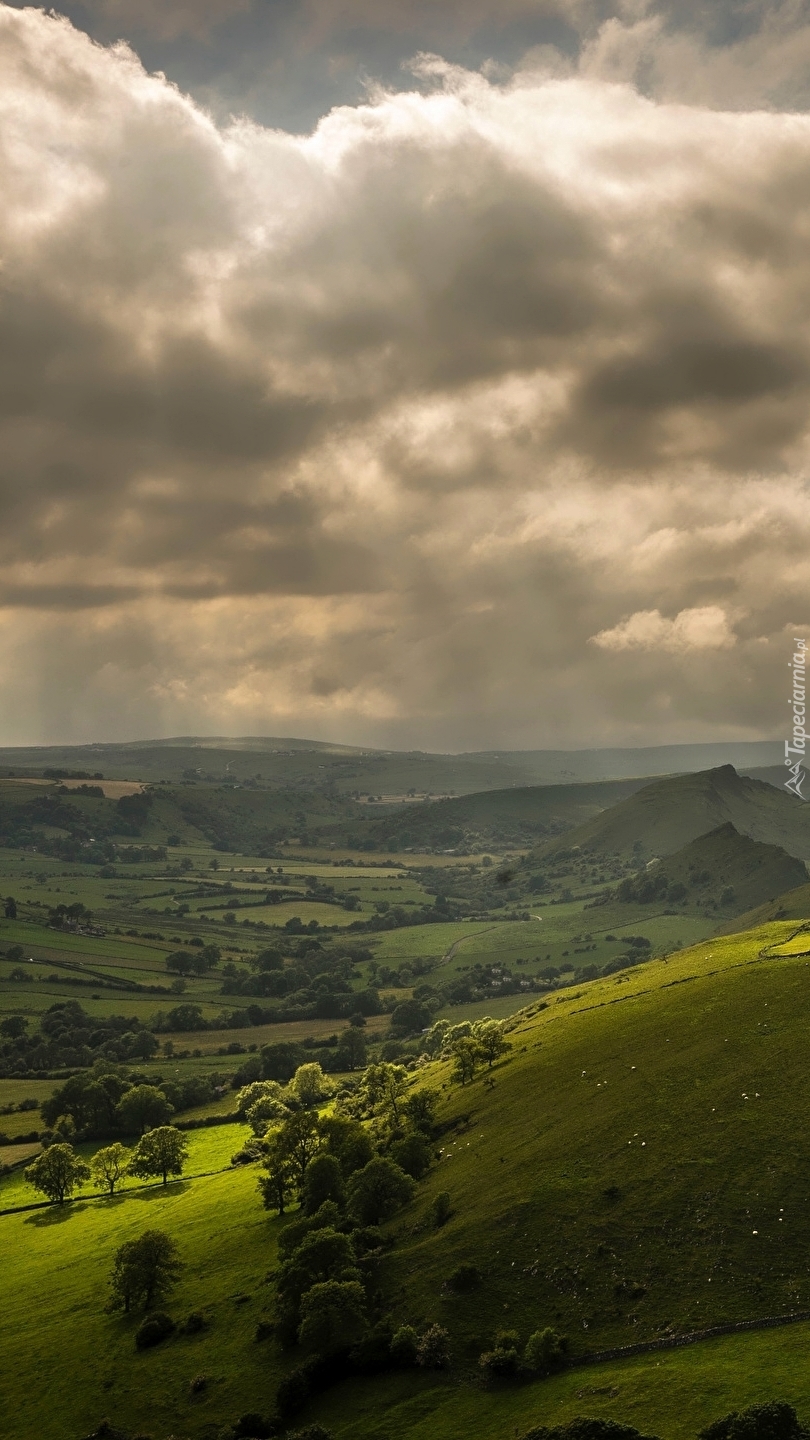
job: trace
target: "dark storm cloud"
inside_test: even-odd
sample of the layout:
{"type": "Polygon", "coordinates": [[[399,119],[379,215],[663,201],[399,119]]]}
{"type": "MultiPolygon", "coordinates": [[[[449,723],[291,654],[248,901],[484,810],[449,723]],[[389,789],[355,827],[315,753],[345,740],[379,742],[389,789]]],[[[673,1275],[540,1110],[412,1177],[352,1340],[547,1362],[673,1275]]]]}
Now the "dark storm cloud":
{"type": "MultiPolygon", "coordinates": [[[[63,734],[293,730],[410,744],[566,743],[755,733],[770,727],[783,643],[805,616],[810,515],[804,480],[809,456],[810,120],[798,115],[727,113],[654,101],[597,75],[602,16],[579,9],[592,75],[554,80],[530,67],[499,83],[428,57],[411,88],[332,112],[308,138],[241,121],[222,127],[124,48],[104,49],[55,17],[0,6],[0,506],[0,652],[9,738],[30,738],[32,716],[65,715],[63,734]]],[[[642,6],[621,20],[623,39],[650,18],[642,6]]]]}

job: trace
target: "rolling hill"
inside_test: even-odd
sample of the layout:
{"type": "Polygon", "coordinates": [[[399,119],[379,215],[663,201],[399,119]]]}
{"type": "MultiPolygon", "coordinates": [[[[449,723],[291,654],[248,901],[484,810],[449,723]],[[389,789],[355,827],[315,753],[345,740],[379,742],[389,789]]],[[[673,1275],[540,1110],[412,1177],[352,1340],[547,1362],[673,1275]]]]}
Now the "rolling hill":
{"type": "Polygon", "coordinates": [[[670,777],[652,782],[603,813],[578,826],[566,836],[540,845],[532,858],[537,861],[550,860],[575,846],[595,857],[617,855],[627,860],[635,856],[640,860],[670,855],[704,834],[730,822],[741,833],[765,844],[778,845],[800,860],[810,859],[810,810],[800,801],[764,782],[739,775],[730,764],[696,774],[670,777]]]}
{"type": "MultiPolygon", "coordinates": [[[[778,924],[711,942],[530,1006],[511,1022],[509,1054],[463,1087],[452,1083],[450,1063],[438,1060],[411,1075],[412,1086],[434,1088],[440,1096],[432,1169],[410,1205],[385,1225],[386,1244],[365,1272],[374,1315],[418,1327],[438,1323],[449,1331],[452,1359],[448,1372],[399,1371],[342,1383],[307,1404],[293,1424],[321,1423],[339,1440],[447,1440],[460,1434],[499,1440],[585,1412],[627,1422],[666,1440],[692,1440],[703,1425],[735,1407],[780,1395],[808,1413],[810,1382],[805,1354],[810,1326],[733,1336],[658,1356],[604,1361],[530,1384],[501,1381],[482,1389],[477,1357],[505,1327],[520,1337],[548,1324],[570,1337],[572,1359],[643,1341],[810,1308],[805,1216],[810,1169],[803,1137],[810,1122],[804,1043],[810,1016],[810,967],[803,957],[766,958],[769,947],[788,938],[795,926],[778,924]],[[439,1230],[428,1220],[433,1200],[446,1190],[452,1214],[439,1230]],[[460,1265],[474,1265],[477,1273],[467,1291],[450,1282],[460,1265]]],[[[11,1440],[79,1440],[108,1416],[111,1427],[164,1439],[169,1433],[197,1440],[257,1431],[229,1428],[244,1413],[272,1416],[277,1384],[307,1353],[257,1338],[257,1323],[272,1312],[277,1240],[292,1217],[267,1217],[255,1189],[255,1168],[226,1166],[245,1129],[226,1126],[194,1139],[194,1179],[109,1201],[93,1199],[30,1214],[1,1214],[0,1331],[5,1435],[11,1440]],[[145,1353],[133,1348],[136,1318],[104,1313],[107,1277],[115,1247],[152,1226],[176,1236],[186,1268],[170,1307],[177,1319],[199,1310],[205,1327],[145,1353]]],[[[0,1179],[0,1205],[15,1184],[0,1179]]]]}
{"type": "Polygon", "coordinates": [[[740,834],[729,821],[699,837],[662,861],[652,861],[634,876],[626,878],[618,888],[618,898],[645,904],[664,902],[688,907],[712,903],[731,913],[749,912],[807,883],[807,866],[779,846],[764,844],[740,834]]]}

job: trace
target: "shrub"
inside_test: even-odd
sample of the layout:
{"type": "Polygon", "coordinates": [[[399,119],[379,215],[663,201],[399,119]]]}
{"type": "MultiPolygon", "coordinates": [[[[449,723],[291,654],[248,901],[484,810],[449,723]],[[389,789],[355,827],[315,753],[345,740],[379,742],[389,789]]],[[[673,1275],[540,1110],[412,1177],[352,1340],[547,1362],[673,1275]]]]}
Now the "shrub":
{"type": "Polygon", "coordinates": [[[208,1378],[205,1374],[199,1374],[193,1378],[190,1384],[190,1393],[195,1394],[202,1393],[207,1388],[208,1378]]]}
{"type": "Polygon", "coordinates": [[[303,1184],[303,1209],[307,1215],[314,1215],[325,1201],[332,1201],[342,1209],[345,1193],[343,1175],[339,1161],[334,1155],[321,1154],[314,1157],[307,1168],[303,1184]]]}
{"type": "Polygon", "coordinates": [[[251,1440],[264,1440],[274,1434],[273,1426],[258,1412],[249,1412],[240,1416],[233,1428],[235,1436],[251,1440]]]}
{"type": "Polygon", "coordinates": [[[450,1289],[458,1293],[464,1293],[476,1288],[482,1283],[483,1276],[477,1266],[471,1263],[462,1263],[450,1276],[447,1283],[450,1289]]]}
{"type": "Polygon", "coordinates": [[[280,1418],[286,1419],[296,1414],[302,1409],[310,1395],[312,1366],[305,1364],[293,1370],[281,1381],[276,1394],[276,1405],[280,1418]]]}
{"type": "Polygon", "coordinates": [[[416,1360],[417,1365],[426,1369],[442,1369],[447,1367],[450,1361],[449,1338],[448,1332],[439,1325],[435,1324],[422,1334],[417,1347],[416,1360]]]}
{"type": "Polygon", "coordinates": [[[199,1312],[191,1312],[188,1316],[182,1327],[183,1334],[196,1334],[206,1328],[207,1323],[204,1316],[199,1312]]]}
{"type": "Polygon", "coordinates": [[[261,1342],[272,1337],[275,1333],[276,1328],[273,1321],[266,1319],[262,1319],[257,1323],[254,1336],[256,1342],[261,1342]]]}
{"type": "Polygon", "coordinates": [[[418,1338],[416,1330],[411,1326],[406,1325],[401,1327],[394,1333],[390,1346],[390,1356],[395,1365],[402,1368],[411,1368],[417,1364],[418,1338]]]}
{"type": "Polygon", "coordinates": [[[287,1440],[333,1440],[332,1432],[326,1430],[318,1424],[314,1424],[288,1435],[287,1440]]]}
{"type": "Polygon", "coordinates": [[[137,1349],[141,1350],[153,1347],[165,1340],[176,1328],[173,1320],[166,1314],[160,1312],[147,1317],[140,1325],[135,1336],[135,1344],[137,1349]]]}
{"type": "Polygon", "coordinates": [[[365,1226],[352,1230],[351,1237],[356,1255],[364,1255],[382,1248],[384,1241],[383,1232],[376,1226],[365,1226]]]}
{"type": "Polygon", "coordinates": [[[795,1411],[789,1404],[779,1401],[771,1401],[751,1406],[742,1412],[733,1412],[712,1423],[700,1432],[699,1440],[806,1440],[808,1432],[800,1423],[795,1411]]]}
{"type": "Polygon", "coordinates": [[[479,1367],[491,1376],[505,1377],[516,1374],[520,1364],[518,1352],[519,1338],[517,1331],[500,1331],[496,1336],[493,1350],[489,1352],[484,1352],[479,1359],[479,1367]]]}
{"type": "Polygon", "coordinates": [[[359,1374],[377,1374],[389,1369],[393,1363],[391,1354],[392,1328],[388,1320],[384,1319],[377,1322],[359,1341],[350,1354],[351,1364],[359,1374]]]}
{"type": "Polygon", "coordinates": [[[540,1426],[532,1429],[523,1436],[521,1440],[655,1440],[655,1437],[645,1437],[633,1427],[612,1420],[583,1417],[578,1417],[565,1425],[548,1428],[540,1426]]]}
{"type": "Polygon", "coordinates": [[[451,1204],[449,1192],[443,1191],[436,1195],[430,1209],[430,1218],[434,1228],[440,1228],[445,1224],[452,1214],[451,1204]]]}
{"type": "Polygon", "coordinates": [[[529,1337],[524,1354],[524,1362],[527,1367],[539,1373],[547,1373],[563,1364],[568,1350],[569,1344],[567,1337],[561,1336],[551,1328],[536,1331],[529,1337]]]}

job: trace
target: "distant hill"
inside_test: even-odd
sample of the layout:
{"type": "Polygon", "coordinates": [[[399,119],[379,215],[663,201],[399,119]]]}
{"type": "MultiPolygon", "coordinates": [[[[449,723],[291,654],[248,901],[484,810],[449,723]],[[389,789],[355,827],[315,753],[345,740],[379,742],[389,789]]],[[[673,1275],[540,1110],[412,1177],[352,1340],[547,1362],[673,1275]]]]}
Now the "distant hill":
{"type": "Polygon", "coordinates": [[[731,822],[726,823],[692,841],[664,860],[651,862],[635,876],[626,878],[618,887],[618,898],[643,904],[719,905],[722,911],[735,914],[752,911],[755,907],[784,898],[783,892],[807,886],[808,876],[805,864],[778,845],[764,844],[739,833],[731,822]]]}
{"type": "Polygon", "coordinates": [[[562,833],[615,805],[644,786],[644,779],[575,784],[524,787],[487,791],[400,808],[368,827],[368,832],[378,843],[395,845],[399,849],[496,842],[517,843],[562,833]]]}
{"type": "Polygon", "coordinates": [[[601,814],[581,824],[563,838],[544,843],[531,858],[531,862],[547,860],[575,846],[595,856],[615,855],[643,860],[670,855],[697,838],[729,822],[741,833],[765,844],[782,846],[790,856],[810,860],[810,806],[765,782],[738,775],[731,764],[696,774],[670,777],[650,783],[601,814]]]}
{"type": "Polygon", "coordinates": [[[454,755],[377,749],[290,737],[184,737],[74,746],[0,747],[0,774],[39,775],[48,768],[104,773],[104,778],[197,783],[256,783],[267,788],[292,785],[308,789],[334,785],[344,793],[399,795],[404,798],[411,789],[422,795],[468,794],[487,790],[630,779],[693,772],[728,763],[742,770],[782,765],[783,747],[776,741],[739,742],[577,750],[497,750],[454,755]]]}
{"type": "Polygon", "coordinates": [[[810,920],[810,882],[805,881],[796,887],[779,894],[775,897],[750,908],[718,927],[717,934],[739,932],[768,923],[772,920],[810,920]]]}

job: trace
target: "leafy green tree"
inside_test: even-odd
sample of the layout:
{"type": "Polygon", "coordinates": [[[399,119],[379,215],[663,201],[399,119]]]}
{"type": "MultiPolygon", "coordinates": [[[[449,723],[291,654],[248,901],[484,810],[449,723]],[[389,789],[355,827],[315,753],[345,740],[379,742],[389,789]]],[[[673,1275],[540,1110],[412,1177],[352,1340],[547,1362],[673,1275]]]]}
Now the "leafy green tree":
{"type": "Polygon", "coordinates": [[[278,1136],[272,1142],[265,1142],[266,1157],[263,1162],[264,1175],[259,1177],[258,1184],[266,1209],[276,1209],[280,1215],[284,1215],[287,1198],[296,1181],[296,1172],[292,1157],[278,1144],[278,1136]]]}
{"type": "Polygon", "coordinates": [[[188,1138],[174,1126],[161,1126],[150,1131],[140,1139],[130,1162],[130,1172],[138,1177],[162,1176],[163,1185],[167,1184],[169,1175],[181,1175],[187,1155],[188,1138]]]}
{"type": "Polygon", "coordinates": [[[417,1349],[416,1360],[417,1365],[429,1369],[442,1369],[448,1367],[450,1360],[449,1337],[447,1330],[435,1324],[425,1331],[420,1339],[417,1349]]]}
{"type": "Polygon", "coordinates": [[[425,1135],[418,1132],[412,1132],[397,1140],[390,1146],[390,1156],[401,1169],[415,1180],[421,1180],[429,1169],[432,1153],[430,1142],[425,1135]]]}
{"type": "Polygon", "coordinates": [[[527,1367],[542,1374],[546,1374],[563,1364],[568,1350],[568,1338],[560,1335],[550,1327],[536,1331],[528,1339],[524,1354],[524,1362],[527,1367]]]}
{"type": "Polygon", "coordinates": [[[132,1305],[142,1301],[145,1309],[149,1309],[156,1298],[165,1294],[176,1282],[183,1268],[175,1241],[163,1231],[147,1229],[139,1238],[123,1243],[115,1253],[111,1279],[112,1295],[111,1308],[122,1308],[128,1313],[132,1305]]]}
{"type": "Polygon", "coordinates": [[[156,1127],[165,1126],[174,1112],[173,1108],[162,1091],[155,1086],[141,1084],[132,1087],[124,1093],[118,1104],[116,1112],[119,1124],[126,1134],[141,1134],[156,1127]]]}
{"type": "Polygon", "coordinates": [[[319,1119],[319,1130],[328,1153],[334,1155],[339,1161],[343,1175],[347,1178],[356,1171],[363,1168],[374,1155],[374,1148],[368,1132],[359,1121],[345,1116],[327,1115],[319,1119]]]}
{"type": "Polygon", "coordinates": [[[315,1062],[309,1062],[298,1067],[289,1088],[304,1107],[311,1108],[321,1103],[331,1095],[334,1087],[325,1075],[319,1063],[315,1062]]]}
{"type": "Polygon", "coordinates": [[[511,1042],[506,1040],[504,1032],[504,1022],[486,1018],[474,1025],[474,1037],[483,1056],[486,1060],[490,1069],[495,1060],[512,1048],[511,1042]]]}
{"type": "Polygon", "coordinates": [[[333,1155],[324,1152],[316,1155],[309,1164],[304,1177],[302,1198],[304,1211],[309,1215],[314,1215],[325,1201],[332,1200],[341,1208],[345,1198],[345,1190],[343,1176],[339,1160],[333,1155]]]}
{"type": "Polygon", "coordinates": [[[335,1063],[338,1069],[344,1069],[352,1072],[366,1064],[367,1058],[367,1043],[361,1030],[350,1024],[341,1036],[335,1056],[335,1063]]]}
{"type": "Polygon", "coordinates": [[[114,1194],[115,1188],[128,1172],[130,1153],[126,1147],[118,1141],[110,1146],[102,1148],[95,1153],[90,1162],[90,1174],[95,1184],[108,1190],[110,1197],[114,1194]]]}
{"type": "Polygon", "coordinates": [[[366,1327],[365,1295],[361,1284],[357,1281],[344,1282],[331,1280],[313,1286],[303,1297],[301,1304],[301,1321],[299,1336],[302,1343],[311,1345],[323,1353],[354,1342],[360,1338],[366,1327]]]}
{"type": "Polygon", "coordinates": [[[353,1176],[349,1185],[349,1211],[365,1225],[377,1225],[411,1200],[414,1190],[414,1181],[393,1161],[385,1157],[375,1157],[360,1171],[353,1176]]]}
{"type": "Polygon", "coordinates": [[[299,1188],[302,1188],[307,1168],[310,1162],[318,1152],[323,1143],[317,1116],[313,1113],[304,1111],[293,1116],[283,1126],[278,1135],[278,1144],[281,1152],[291,1161],[299,1188]]]}
{"type": "Polygon", "coordinates": [[[280,1099],[267,1095],[256,1101],[247,1112],[247,1119],[255,1135],[260,1138],[264,1136],[269,1128],[282,1123],[290,1117],[290,1110],[280,1099]]]}
{"type": "Polygon", "coordinates": [[[394,1128],[400,1127],[404,1102],[408,1087],[408,1073],[403,1065],[384,1062],[379,1062],[368,1067],[364,1073],[360,1088],[360,1098],[371,1113],[380,1115],[394,1128]]]}
{"type": "Polygon", "coordinates": [[[238,1092],[236,1099],[236,1109],[241,1119],[245,1119],[249,1110],[260,1100],[269,1097],[276,1099],[281,1099],[283,1092],[283,1087],[276,1081],[271,1080],[267,1081],[259,1080],[245,1085],[238,1092]]]}
{"type": "Polygon", "coordinates": [[[4,903],[4,912],[5,918],[13,920],[17,918],[17,906],[15,898],[11,896],[7,896],[4,903]]]}
{"type": "Polygon", "coordinates": [[[56,1143],[41,1153],[25,1171],[25,1178],[30,1185],[55,1203],[62,1204],[71,1197],[77,1187],[90,1176],[90,1169],[75,1152],[69,1143],[56,1143]]]}
{"type": "Polygon", "coordinates": [[[431,1134],[435,1118],[435,1112],[439,1096],[437,1091],[426,1088],[416,1090],[409,1094],[403,1105],[403,1111],[406,1123],[415,1130],[419,1131],[427,1135],[431,1134]]]}
{"type": "Polygon", "coordinates": [[[454,1077],[464,1086],[474,1079],[476,1069],[481,1053],[475,1041],[470,1037],[462,1037],[453,1043],[452,1051],[454,1059],[454,1077]]]}

